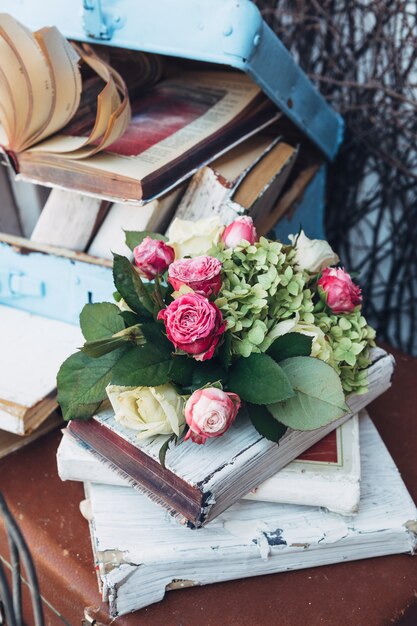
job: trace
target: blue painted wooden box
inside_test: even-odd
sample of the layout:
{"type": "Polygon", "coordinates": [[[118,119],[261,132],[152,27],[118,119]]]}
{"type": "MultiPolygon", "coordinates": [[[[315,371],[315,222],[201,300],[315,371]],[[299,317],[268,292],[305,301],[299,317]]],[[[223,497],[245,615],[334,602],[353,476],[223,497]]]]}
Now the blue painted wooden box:
{"type": "MultiPolygon", "coordinates": [[[[325,160],[335,156],[342,138],[343,120],[325,101],[298,66],[287,50],[263,20],[257,7],[249,0],[82,0],[66,0],[65,4],[50,0],[19,0],[0,0],[0,11],[9,13],[34,30],[53,23],[69,38],[77,40],[226,65],[246,72],[320,152],[325,160]]],[[[87,262],[86,255],[75,257],[59,251],[34,251],[29,255],[21,251],[31,245],[20,241],[14,248],[9,237],[0,242],[0,303],[76,323],[80,309],[85,302],[109,299],[112,291],[111,270],[104,264],[87,262]]],[[[276,235],[284,240],[289,232],[296,232],[301,224],[310,237],[322,237],[326,167],[322,164],[304,190],[290,219],[284,218],[276,228],[276,235]]]]}

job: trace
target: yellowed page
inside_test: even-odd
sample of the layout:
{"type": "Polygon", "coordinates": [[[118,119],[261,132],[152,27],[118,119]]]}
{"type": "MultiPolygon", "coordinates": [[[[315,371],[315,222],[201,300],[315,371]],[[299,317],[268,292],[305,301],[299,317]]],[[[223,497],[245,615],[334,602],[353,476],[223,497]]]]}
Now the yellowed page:
{"type": "MultiPolygon", "coordinates": [[[[23,130],[16,139],[16,145],[11,146],[14,150],[19,151],[21,147],[28,144],[33,136],[47,123],[53,104],[53,90],[50,70],[45,57],[31,32],[9,15],[0,13],[0,33],[20,60],[25,77],[26,87],[23,94],[29,94],[29,109],[25,125],[23,130]]],[[[20,93],[14,83],[10,82],[12,88],[16,95],[16,99],[20,93]]]]}
{"type": "MultiPolygon", "coordinates": [[[[8,146],[13,137],[16,135],[16,126],[17,122],[13,96],[10,85],[0,65],[0,119],[3,126],[3,132],[2,141],[0,141],[0,145],[8,146]]],[[[1,39],[0,41],[0,56],[1,54],[1,39]]]]}
{"type": "Polygon", "coordinates": [[[49,120],[43,130],[34,139],[39,141],[64,127],[72,118],[79,106],[82,87],[81,74],[78,66],[80,59],[79,55],[55,27],[48,27],[34,33],[36,39],[49,63],[52,73],[54,101],[49,120]]]}

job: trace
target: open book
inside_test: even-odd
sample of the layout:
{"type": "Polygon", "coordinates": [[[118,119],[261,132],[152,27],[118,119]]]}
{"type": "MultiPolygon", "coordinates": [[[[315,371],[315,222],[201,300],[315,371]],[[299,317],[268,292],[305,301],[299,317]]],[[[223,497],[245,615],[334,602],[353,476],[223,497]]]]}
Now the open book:
{"type": "Polygon", "coordinates": [[[9,15],[0,13],[0,142],[14,169],[24,177],[48,185],[56,185],[109,198],[135,201],[146,200],[159,195],[190,175],[201,166],[280,117],[276,107],[262,93],[261,89],[242,73],[230,71],[198,71],[171,67],[166,77],[158,57],[137,53],[122,70],[123,76],[87,46],[80,47],[67,42],[54,27],[32,33],[9,15]]]}

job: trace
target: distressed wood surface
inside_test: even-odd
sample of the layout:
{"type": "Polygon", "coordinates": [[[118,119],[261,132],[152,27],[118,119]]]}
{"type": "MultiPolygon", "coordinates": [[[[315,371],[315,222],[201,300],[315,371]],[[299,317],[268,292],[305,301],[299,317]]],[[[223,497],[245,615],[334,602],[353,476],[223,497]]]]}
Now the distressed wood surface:
{"type": "MultiPolygon", "coordinates": [[[[208,440],[204,446],[194,446],[190,440],[168,450],[166,457],[166,470],[161,468],[158,461],[160,442],[157,438],[137,442],[134,431],[125,428],[114,419],[114,413],[110,410],[101,411],[94,419],[105,429],[109,429],[140,451],[140,456],[149,456],[151,468],[145,463],[135,463],[135,477],[125,468],[121,473],[131,480],[131,484],[165,506],[183,522],[189,521],[194,525],[199,526],[213,519],[232,504],[277,472],[311,446],[363,408],[389,387],[394,365],[393,358],[382,350],[376,348],[373,353],[373,363],[369,370],[369,388],[367,394],[350,397],[347,402],[352,412],[315,431],[287,431],[278,446],[259,435],[246,416],[242,415],[221,438],[208,440]],[[190,510],[185,511],[176,499],[176,494],[167,487],[173,475],[183,481],[184,493],[191,487],[200,494],[200,505],[190,517],[190,510]],[[138,481],[139,473],[143,473],[144,480],[138,481]],[[149,484],[151,478],[152,488],[143,486],[149,484]],[[160,478],[160,486],[156,478],[157,474],[160,478]]],[[[70,429],[72,433],[77,429],[88,432],[89,424],[73,423],[70,429]]],[[[100,453],[99,458],[117,471],[112,459],[112,453],[108,449],[107,460],[100,453]]]]}
{"type": "Polygon", "coordinates": [[[90,529],[95,557],[101,578],[103,597],[109,601],[111,616],[121,615],[161,600],[173,581],[178,586],[198,585],[338,562],[412,551],[416,548],[417,510],[403,483],[396,467],[371,421],[365,417],[360,424],[362,474],[362,496],[358,515],[348,518],[316,508],[243,501],[234,505],[203,529],[195,530],[180,526],[160,507],[132,489],[105,485],[86,484],[87,505],[83,509],[90,519],[90,529]]]}

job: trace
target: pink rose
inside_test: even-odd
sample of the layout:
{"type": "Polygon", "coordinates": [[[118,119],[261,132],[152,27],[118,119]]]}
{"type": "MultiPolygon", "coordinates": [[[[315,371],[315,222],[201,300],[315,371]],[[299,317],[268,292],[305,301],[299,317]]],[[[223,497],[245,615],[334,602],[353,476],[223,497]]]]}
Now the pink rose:
{"type": "Polygon", "coordinates": [[[358,305],[362,302],[361,288],[354,284],[349,274],[343,268],[325,268],[323,272],[318,284],[323,290],[327,296],[326,302],[329,307],[334,313],[351,312],[358,305]]]}
{"type": "Polygon", "coordinates": [[[254,226],[252,218],[245,216],[239,217],[226,227],[222,235],[221,239],[227,248],[233,248],[239,245],[242,240],[245,240],[252,244],[258,240],[257,230],[254,226]]]}
{"type": "Polygon", "coordinates": [[[216,388],[212,387],[195,391],[188,400],[185,406],[185,418],[189,428],[184,440],[190,439],[194,442],[200,444],[204,444],[207,438],[218,437],[224,434],[234,421],[241,404],[239,396],[233,393],[228,393],[216,388]]]}
{"type": "Polygon", "coordinates": [[[174,260],[175,256],[175,252],[173,248],[160,240],[155,240],[147,235],[139,245],[135,247],[133,253],[135,263],[141,273],[145,275],[150,280],[163,273],[174,260]]]}
{"type": "Polygon", "coordinates": [[[220,273],[222,266],[221,262],[216,258],[209,256],[198,256],[193,258],[177,260],[170,265],[168,272],[168,280],[175,290],[179,290],[182,285],[186,285],[195,291],[195,292],[208,297],[212,294],[217,295],[220,289],[222,281],[220,273]]]}
{"type": "Polygon", "coordinates": [[[194,293],[188,293],[174,300],[169,306],[158,313],[158,319],[163,319],[168,338],[176,348],[194,356],[196,360],[203,361],[211,358],[220,339],[226,328],[226,324],[218,307],[201,295],[194,293]]]}

